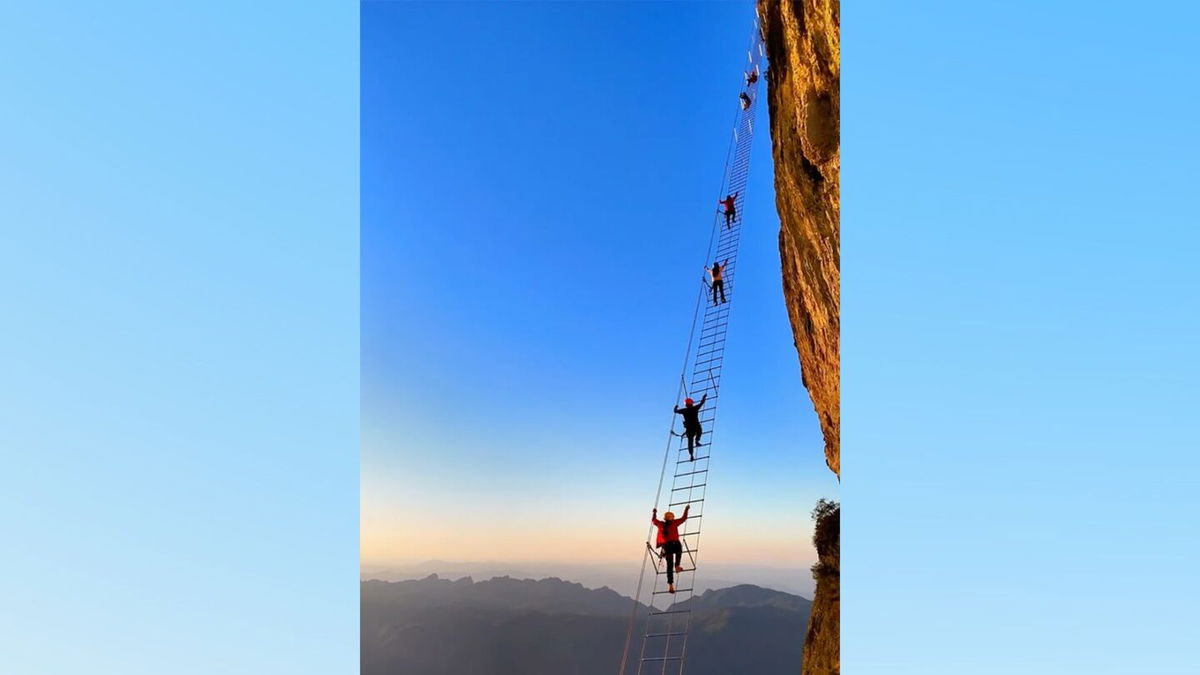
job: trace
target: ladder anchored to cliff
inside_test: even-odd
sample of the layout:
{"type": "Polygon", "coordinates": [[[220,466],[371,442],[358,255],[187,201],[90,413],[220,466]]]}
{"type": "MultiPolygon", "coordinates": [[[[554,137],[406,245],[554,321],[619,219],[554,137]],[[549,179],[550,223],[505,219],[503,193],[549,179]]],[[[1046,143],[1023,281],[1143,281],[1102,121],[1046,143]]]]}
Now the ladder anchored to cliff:
{"type": "Polygon", "coordinates": [[[643,675],[682,675],[684,665],[698,564],[699,542],[711,458],[714,449],[715,425],[730,310],[736,295],[737,254],[742,229],[747,180],[764,50],[756,19],[747,56],[747,71],[760,74],[753,83],[744,83],[741,91],[751,98],[748,106],[743,109],[740,97],[719,198],[735,195],[735,216],[728,227],[725,215],[717,211],[713,225],[705,264],[722,263],[726,303],[715,304],[707,281],[700,285],[677,396],[677,407],[684,396],[698,400],[708,395],[699,417],[704,431],[693,461],[688,455],[686,439],[676,429],[679,415],[674,415],[655,500],[656,509],[665,497],[667,508],[681,517],[683,507],[690,507],[689,519],[679,528],[683,554],[674,594],[667,591],[665,563],[647,542],[619,673],[643,675]],[[630,653],[632,635],[637,625],[642,627],[642,645],[636,657],[637,667],[632,669],[630,653]],[[653,571],[647,605],[640,604],[649,566],[653,571]],[[670,487],[664,491],[668,468],[672,470],[670,487]]]}

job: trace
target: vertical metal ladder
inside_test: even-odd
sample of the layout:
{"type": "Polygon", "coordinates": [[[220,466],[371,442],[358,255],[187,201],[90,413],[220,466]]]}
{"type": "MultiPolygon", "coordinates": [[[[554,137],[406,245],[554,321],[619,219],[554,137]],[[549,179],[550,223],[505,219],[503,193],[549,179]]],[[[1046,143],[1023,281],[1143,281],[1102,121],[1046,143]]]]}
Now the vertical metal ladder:
{"type": "Polygon", "coordinates": [[[750,97],[750,105],[743,109],[740,97],[720,197],[735,195],[735,218],[728,227],[724,213],[716,213],[705,266],[727,261],[723,274],[726,303],[714,304],[707,278],[700,291],[680,383],[679,399],[688,396],[698,401],[707,393],[707,400],[700,412],[703,435],[693,461],[689,459],[686,439],[675,429],[680,426],[679,414],[674,416],[655,503],[657,507],[665,496],[667,508],[680,518],[684,507],[692,507],[687,522],[680,527],[683,571],[675,576],[676,593],[667,592],[665,564],[651,548],[653,539],[648,540],[619,674],[634,672],[638,675],[682,675],[691,620],[690,601],[694,596],[703,510],[715,435],[715,426],[730,310],[736,295],[737,256],[744,214],[744,205],[759,88],[763,75],[761,67],[764,51],[756,20],[745,72],[758,72],[758,80],[740,90],[750,97]],[[636,670],[629,668],[630,637],[639,623],[642,627],[642,642],[636,670]],[[648,566],[654,572],[647,606],[640,603],[648,566]],[[673,479],[664,493],[663,489],[668,468],[673,479]]]}

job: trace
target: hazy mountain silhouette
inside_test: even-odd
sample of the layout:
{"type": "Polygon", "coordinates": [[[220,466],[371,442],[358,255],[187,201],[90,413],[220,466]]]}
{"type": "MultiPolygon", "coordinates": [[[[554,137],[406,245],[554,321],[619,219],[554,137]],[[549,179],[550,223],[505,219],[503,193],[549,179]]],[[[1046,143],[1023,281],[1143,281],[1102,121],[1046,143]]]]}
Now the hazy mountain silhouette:
{"type": "Polygon", "coordinates": [[[703,609],[716,609],[740,607],[772,607],[788,611],[793,611],[807,613],[812,602],[802,597],[752,585],[744,584],[733,587],[707,591],[686,601],[679,603],[679,608],[687,608],[697,611],[703,609]]]}
{"type": "MultiPolygon", "coordinates": [[[[477,582],[467,578],[451,581],[432,575],[424,579],[398,582],[370,581],[362,582],[362,675],[613,675],[617,670],[634,601],[607,588],[591,589],[559,579],[521,580],[503,577],[477,582]]],[[[679,605],[693,608],[687,670],[690,675],[726,675],[737,673],[794,675],[799,669],[802,637],[811,603],[805,598],[749,585],[709,591],[679,605]]],[[[633,658],[640,647],[640,626],[633,639],[633,658]]]]}
{"type": "MultiPolygon", "coordinates": [[[[575,563],[526,561],[519,563],[496,561],[459,562],[439,560],[428,560],[417,562],[362,565],[360,580],[403,581],[421,579],[435,573],[444,578],[457,579],[463,577],[482,579],[507,576],[517,579],[566,578],[579,582],[590,588],[608,587],[624,595],[631,596],[635,592],[637,579],[627,563],[575,563]]],[[[750,584],[811,597],[815,586],[809,568],[811,563],[799,564],[794,567],[773,567],[760,565],[724,564],[710,561],[705,563],[705,574],[695,582],[698,593],[707,590],[750,584]]]]}

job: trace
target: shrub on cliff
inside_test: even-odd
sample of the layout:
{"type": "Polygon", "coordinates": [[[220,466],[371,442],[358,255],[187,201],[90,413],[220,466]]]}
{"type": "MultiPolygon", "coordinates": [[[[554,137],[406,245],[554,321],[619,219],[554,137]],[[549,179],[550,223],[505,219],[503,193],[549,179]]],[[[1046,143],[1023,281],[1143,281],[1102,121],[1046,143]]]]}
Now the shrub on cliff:
{"type": "Polygon", "coordinates": [[[812,513],[812,517],[815,522],[813,537],[813,542],[818,554],[818,561],[812,568],[814,576],[829,575],[837,575],[840,571],[839,559],[840,555],[840,503],[822,498],[817,503],[812,513]]]}

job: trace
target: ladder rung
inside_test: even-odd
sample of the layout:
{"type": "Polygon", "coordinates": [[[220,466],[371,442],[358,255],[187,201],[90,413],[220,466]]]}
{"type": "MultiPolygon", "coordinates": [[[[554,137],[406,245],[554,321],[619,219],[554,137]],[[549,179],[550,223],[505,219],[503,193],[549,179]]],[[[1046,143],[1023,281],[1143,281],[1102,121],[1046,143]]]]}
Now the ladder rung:
{"type": "Polygon", "coordinates": [[[684,657],[680,656],[663,656],[661,657],[642,657],[640,661],[660,661],[680,660],[684,657]]]}
{"type": "MultiPolygon", "coordinates": [[[[676,589],[676,593],[681,593],[690,592],[694,589],[690,588],[684,589],[676,589]]],[[[670,591],[654,591],[652,595],[670,594],[670,591]]]]}
{"type": "Polygon", "coordinates": [[[706,483],[702,483],[702,484],[686,486],[685,487],[673,488],[671,492],[677,491],[694,489],[704,487],[706,486],[706,483]]]}
{"type": "Polygon", "coordinates": [[[685,631],[678,631],[676,632],[669,632],[648,634],[644,635],[645,638],[664,637],[670,637],[682,635],[686,635],[688,633],[685,631]]]}
{"type": "Polygon", "coordinates": [[[678,478],[693,475],[695,474],[706,473],[709,469],[702,469],[702,470],[687,472],[688,473],[676,474],[675,477],[678,478]]]}
{"type": "MultiPolygon", "coordinates": [[[[681,574],[695,571],[695,567],[691,568],[685,568],[680,572],[675,574],[681,574]]],[[[667,572],[663,571],[656,570],[657,575],[663,575],[667,572]]]]}
{"type": "Polygon", "coordinates": [[[688,463],[688,462],[705,460],[709,458],[709,456],[705,456],[701,457],[695,457],[694,460],[690,459],[686,460],[679,460],[676,464],[688,463]]]}
{"type": "Polygon", "coordinates": [[[652,616],[671,614],[690,613],[691,609],[687,609],[683,610],[668,610],[653,612],[648,613],[652,616]]]}
{"type": "Polygon", "coordinates": [[[671,503],[668,506],[670,507],[682,505],[689,505],[689,504],[702,502],[705,500],[702,498],[700,499],[690,500],[686,501],[671,503]]]}

